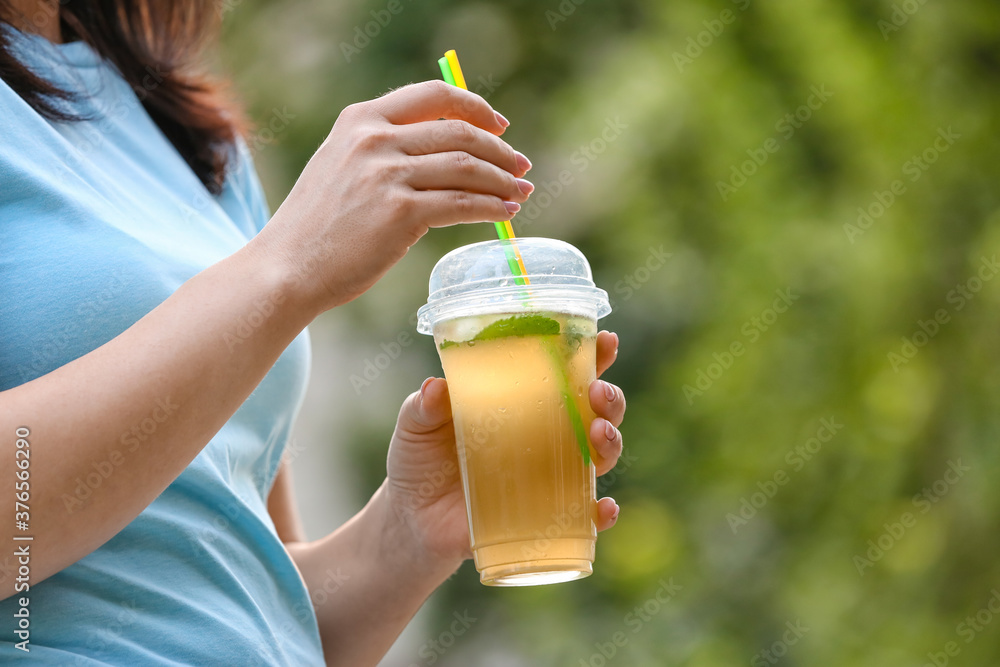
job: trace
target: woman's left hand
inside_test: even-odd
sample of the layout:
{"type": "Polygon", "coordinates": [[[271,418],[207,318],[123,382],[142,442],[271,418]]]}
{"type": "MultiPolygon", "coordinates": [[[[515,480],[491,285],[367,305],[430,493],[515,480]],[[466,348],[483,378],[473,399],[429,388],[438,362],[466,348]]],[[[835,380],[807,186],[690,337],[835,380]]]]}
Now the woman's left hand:
{"type": "MultiPolygon", "coordinates": [[[[410,395],[402,406],[388,454],[386,492],[389,505],[404,530],[404,537],[412,537],[420,555],[430,560],[423,564],[429,567],[446,565],[453,570],[463,560],[471,557],[467,517],[457,458],[455,436],[447,384],[443,378],[428,378],[419,391],[410,395]]],[[[623,420],[626,404],[622,389],[598,379],[590,387],[589,396],[592,407],[597,416],[590,425],[589,435],[595,454],[595,464],[598,477],[614,468],[622,451],[622,437],[617,428],[623,420]]],[[[597,372],[598,378],[617,359],[618,335],[603,331],[597,337],[597,372]]],[[[619,508],[612,498],[603,498],[598,502],[596,519],[598,532],[610,528],[617,520],[619,508]]]]}

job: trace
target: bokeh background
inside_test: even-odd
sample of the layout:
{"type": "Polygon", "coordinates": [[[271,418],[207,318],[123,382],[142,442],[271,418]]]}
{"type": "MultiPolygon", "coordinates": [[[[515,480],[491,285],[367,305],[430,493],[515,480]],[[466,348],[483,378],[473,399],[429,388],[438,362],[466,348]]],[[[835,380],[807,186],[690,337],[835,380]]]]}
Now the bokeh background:
{"type": "MultiPolygon", "coordinates": [[[[1000,185],[1000,5],[993,0],[774,0],[511,0],[468,3],[439,0],[342,2],[223,0],[224,30],[219,67],[231,75],[257,126],[250,139],[272,207],[277,207],[343,107],[410,82],[439,77],[436,60],[446,48],[458,48],[469,83],[513,122],[504,138],[532,159],[536,195],[513,223],[518,234],[560,237],[582,248],[615,307],[602,325],[621,334],[622,352],[607,377],[627,392],[626,457],[600,487],[623,506],[619,525],[599,539],[595,575],[581,582],[531,589],[482,588],[470,562],[433,596],[383,665],[752,666],[1000,665],[1000,445],[1000,185]],[[455,613],[477,620],[454,626],[455,613]]],[[[436,258],[458,245],[491,238],[491,225],[432,230],[371,292],[315,322],[313,381],[293,448],[300,500],[312,538],[329,531],[357,510],[382,479],[386,446],[401,399],[441,368],[430,340],[415,333],[413,313],[424,302],[427,278],[436,258]]]]}

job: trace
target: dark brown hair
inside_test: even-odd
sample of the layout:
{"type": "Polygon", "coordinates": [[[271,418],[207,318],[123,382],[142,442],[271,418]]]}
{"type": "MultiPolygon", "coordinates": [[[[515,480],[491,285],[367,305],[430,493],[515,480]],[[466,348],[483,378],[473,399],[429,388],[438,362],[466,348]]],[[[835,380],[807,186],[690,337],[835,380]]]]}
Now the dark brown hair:
{"type": "MultiPolygon", "coordinates": [[[[218,3],[211,0],[58,0],[63,38],[84,40],[117,68],[135,92],[150,116],[210,191],[220,193],[231,146],[244,127],[242,114],[227,96],[221,83],[198,69],[199,57],[208,40],[218,32],[219,17],[218,3]]],[[[11,54],[4,31],[0,30],[0,77],[38,113],[51,120],[67,121],[82,120],[59,102],[72,99],[72,95],[35,74],[11,54]]],[[[18,27],[11,19],[19,15],[8,0],[0,0],[0,19],[18,27]]]]}

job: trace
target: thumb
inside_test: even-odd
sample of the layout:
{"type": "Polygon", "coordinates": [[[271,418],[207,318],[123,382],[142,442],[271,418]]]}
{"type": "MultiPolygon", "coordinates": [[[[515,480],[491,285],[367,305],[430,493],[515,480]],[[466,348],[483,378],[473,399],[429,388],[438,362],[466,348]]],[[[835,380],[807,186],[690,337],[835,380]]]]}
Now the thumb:
{"type": "Polygon", "coordinates": [[[398,420],[400,430],[418,435],[433,432],[447,423],[451,418],[451,412],[450,399],[446,379],[430,377],[423,382],[419,391],[410,395],[402,405],[398,420]]]}

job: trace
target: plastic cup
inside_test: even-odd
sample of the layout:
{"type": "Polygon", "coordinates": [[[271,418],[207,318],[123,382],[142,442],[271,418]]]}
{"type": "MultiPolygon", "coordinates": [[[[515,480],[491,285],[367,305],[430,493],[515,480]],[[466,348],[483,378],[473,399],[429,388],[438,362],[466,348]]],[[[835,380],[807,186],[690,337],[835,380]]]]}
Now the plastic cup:
{"type": "Polygon", "coordinates": [[[445,254],[431,272],[428,302],[418,310],[418,332],[433,335],[449,386],[462,483],[465,494],[472,549],[482,583],[495,586],[519,586],[558,583],[591,575],[596,538],[595,470],[587,433],[594,416],[589,403],[589,385],[595,380],[597,320],[611,311],[607,293],[594,285],[589,264],[580,251],[563,241],[539,238],[478,242],[445,254]],[[507,256],[512,243],[520,250],[529,284],[520,286],[510,272],[507,256]]]}

